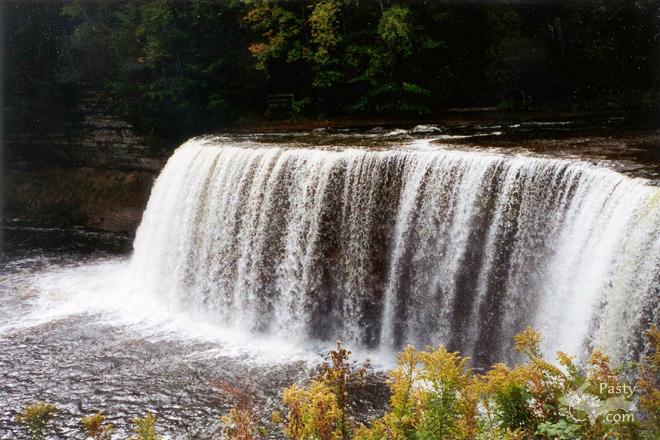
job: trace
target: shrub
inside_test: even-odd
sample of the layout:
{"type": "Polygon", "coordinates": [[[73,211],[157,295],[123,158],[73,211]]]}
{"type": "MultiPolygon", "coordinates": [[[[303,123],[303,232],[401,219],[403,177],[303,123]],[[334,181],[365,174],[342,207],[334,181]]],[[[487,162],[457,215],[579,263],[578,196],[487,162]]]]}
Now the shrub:
{"type": "Polygon", "coordinates": [[[82,418],[81,423],[83,429],[82,430],[86,437],[95,440],[110,440],[113,429],[113,425],[105,422],[106,418],[101,412],[95,414],[86,416],[82,418]]]}
{"type": "Polygon", "coordinates": [[[637,382],[638,389],[640,390],[640,408],[645,411],[646,417],[643,421],[643,425],[651,434],[651,438],[660,438],[660,330],[653,324],[645,334],[650,343],[652,352],[650,356],[641,364],[637,382]]]}
{"type": "Polygon", "coordinates": [[[356,434],[356,439],[362,440],[389,439],[404,439],[411,438],[428,440],[449,438],[460,439],[474,438],[477,428],[476,420],[477,410],[478,380],[467,367],[468,360],[457,353],[448,352],[444,347],[419,352],[410,346],[399,354],[396,369],[390,373],[390,386],[392,394],[390,401],[391,410],[380,419],[373,422],[371,427],[361,426],[356,434]]]}
{"type": "Polygon", "coordinates": [[[220,419],[223,425],[222,434],[222,438],[234,440],[256,440],[262,438],[265,434],[265,430],[261,427],[259,427],[254,413],[254,405],[248,391],[232,385],[224,381],[215,381],[214,385],[219,388],[227,394],[233,402],[229,413],[220,419]]]}
{"type": "Polygon", "coordinates": [[[294,384],[283,392],[283,398],[287,411],[285,417],[278,413],[274,414],[273,420],[277,423],[282,424],[287,437],[293,440],[342,440],[351,438],[355,423],[350,415],[350,400],[351,390],[360,384],[365,374],[365,368],[359,368],[348,362],[350,352],[344,348],[337,341],[337,348],[328,353],[327,360],[322,366],[319,373],[312,379],[307,387],[303,388],[294,384]]]}
{"type": "Polygon", "coordinates": [[[43,402],[38,402],[25,407],[22,412],[15,417],[16,422],[17,422],[30,438],[35,440],[45,438],[44,431],[54,416],[57,410],[54,404],[43,402]]]}
{"type": "Polygon", "coordinates": [[[147,413],[147,415],[142,418],[138,417],[133,420],[134,428],[133,434],[130,438],[130,440],[161,440],[157,433],[156,426],[156,417],[151,413],[147,413]]]}
{"type": "MultiPolygon", "coordinates": [[[[627,413],[633,406],[632,388],[624,378],[632,372],[613,368],[608,357],[598,350],[593,351],[584,369],[575,364],[571,357],[561,352],[557,353],[558,367],[543,359],[540,350],[541,334],[529,327],[515,337],[515,349],[526,356],[526,361],[511,368],[498,363],[483,375],[476,374],[467,367],[469,359],[448,351],[443,347],[429,347],[423,352],[409,346],[399,354],[396,369],[390,372],[389,384],[391,392],[390,407],[385,415],[355,430],[354,440],[387,440],[486,439],[519,440],[532,438],[575,439],[645,439],[658,438],[658,404],[660,396],[657,386],[660,359],[658,353],[660,332],[654,327],[647,333],[657,353],[643,363],[639,372],[640,406],[648,415],[641,423],[627,413]]],[[[289,426],[285,432],[290,439],[327,439],[348,438],[336,430],[339,415],[346,418],[346,406],[339,412],[336,397],[322,382],[314,381],[308,388],[292,387],[285,392],[285,403],[289,409],[289,426]],[[330,427],[325,431],[304,429],[310,426],[330,427]]]]}

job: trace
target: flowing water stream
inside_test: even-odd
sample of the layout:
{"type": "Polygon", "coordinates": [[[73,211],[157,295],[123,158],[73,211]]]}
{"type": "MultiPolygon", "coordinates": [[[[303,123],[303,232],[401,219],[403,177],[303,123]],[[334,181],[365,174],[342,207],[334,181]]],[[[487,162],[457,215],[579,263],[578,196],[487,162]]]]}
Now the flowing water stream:
{"type": "MultiPolygon", "coordinates": [[[[323,351],[338,339],[378,365],[387,366],[403,345],[443,344],[470,357],[475,367],[516,359],[511,348],[513,335],[529,325],[544,331],[544,351],[550,356],[557,350],[583,355],[590,347],[601,346],[617,361],[636,359],[642,349],[639,335],[648,321],[658,322],[660,285],[660,189],[643,178],[630,177],[586,160],[482,149],[446,148],[439,137],[346,145],[341,140],[321,146],[223,137],[202,137],[188,141],[174,152],[155,184],[130,256],[76,250],[17,252],[3,268],[0,334],[0,431],[16,432],[10,415],[29,400],[51,399],[64,405],[69,416],[104,408],[120,426],[131,416],[150,408],[160,413],[169,432],[198,437],[212,434],[228,401],[210,391],[215,380],[250,383],[266,411],[277,405],[278,389],[307,375],[323,351]]],[[[70,420],[64,433],[74,432],[70,420]]]]}

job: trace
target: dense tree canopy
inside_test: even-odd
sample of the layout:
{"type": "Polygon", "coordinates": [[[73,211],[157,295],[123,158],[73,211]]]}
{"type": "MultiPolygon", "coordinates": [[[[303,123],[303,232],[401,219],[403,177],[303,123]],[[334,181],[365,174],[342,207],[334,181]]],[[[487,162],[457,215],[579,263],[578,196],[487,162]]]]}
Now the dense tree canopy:
{"type": "Polygon", "coordinates": [[[660,56],[660,4],[657,0],[521,1],[466,1],[323,0],[301,1],[237,0],[123,0],[115,1],[3,2],[5,38],[5,84],[10,129],[34,123],[40,110],[45,112],[86,86],[105,90],[114,110],[130,120],[145,134],[172,139],[220,127],[232,120],[266,115],[266,95],[282,93],[293,94],[295,101],[284,117],[374,116],[378,115],[416,117],[459,106],[496,106],[509,109],[599,109],[655,106],[659,102],[660,56]]]}

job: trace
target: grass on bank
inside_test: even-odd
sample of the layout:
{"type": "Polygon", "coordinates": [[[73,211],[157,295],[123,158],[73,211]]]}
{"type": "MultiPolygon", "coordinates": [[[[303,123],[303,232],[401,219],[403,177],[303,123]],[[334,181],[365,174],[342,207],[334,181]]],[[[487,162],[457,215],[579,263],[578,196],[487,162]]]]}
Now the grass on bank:
{"type": "MultiPolygon", "coordinates": [[[[515,349],[526,357],[526,361],[511,368],[501,364],[494,365],[483,375],[467,367],[469,359],[440,346],[419,350],[409,346],[399,353],[396,368],[389,372],[390,402],[387,412],[379,418],[358,424],[354,408],[356,391],[363,385],[366,372],[364,368],[350,361],[350,352],[340,345],[331,351],[317,374],[304,386],[293,384],[283,391],[284,413],[274,412],[273,421],[289,440],[499,440],[554,439],[564,440],[629,439],[651,440],[660,438],[660,330],[653,326],[645,333],[653,351],[642,363],[614,368],[608,357],[599,350],[594,350],[585,366],[576,364],[571,356],[561,352],[557,353],[558,367],[543,359],[540,350],[541,334],[530,328],[515,336],[515,349]]],[[[232,440],[258,440],[268,437],[267,431],[258,424],[254,406],[246,396],[233,386],[234,407],[221,420],[223,427],[218,438],[232,440]]],[[[43,439],[57,410],[53,404],[41,402],[27,406],[15,419],[30,439],[43,439]]],[[[111,438],[113,429],[101,412],[82,418],[81,430],[87,438],[102,440],[111,438]]],[[[150,413],[143,418],[134,418],[132,440],[157,440],[156,417],[150,413]]]]}

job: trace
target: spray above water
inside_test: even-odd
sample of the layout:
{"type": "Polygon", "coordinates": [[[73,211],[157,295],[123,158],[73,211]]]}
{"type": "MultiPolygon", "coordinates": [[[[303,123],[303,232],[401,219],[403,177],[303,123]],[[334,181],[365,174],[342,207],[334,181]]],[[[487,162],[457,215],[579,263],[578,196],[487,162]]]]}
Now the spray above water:
{"type": "Polygon", "coordinates": [[[197,138],[181,146],[172,156],[155,185],[135,241],[130,271],[135,290],[154,296],[174,310],[202,315],[220,324],[302,341],[340,339],[351,346],[393,351],[405,344],[441,343],[472,357],[477,365],[511,359],[511,337],[528,325],[539,327],[546,337],[548,353],[560,348],[578,354],[588,345],[600,345],[620,360],[636,355],[639,331],[649,319],[657,321],[660,251],[660,190],[639,180],[579,161],[520,157],[404,146],[396,150],[334,150],[268,147],[197,138]]]}

